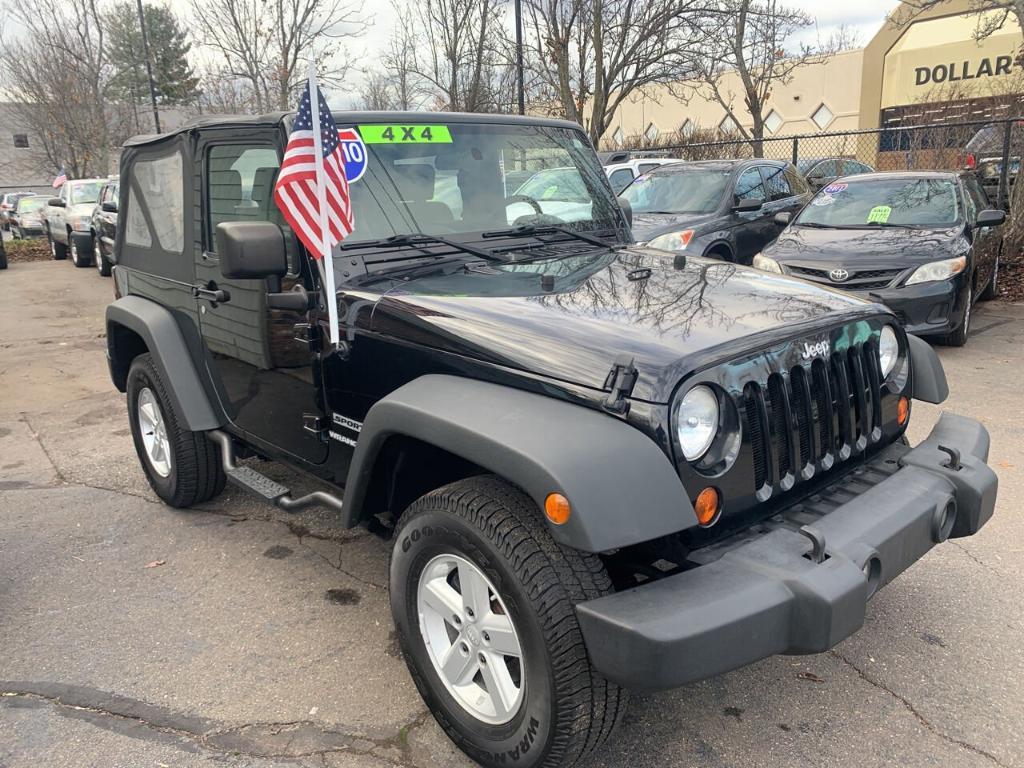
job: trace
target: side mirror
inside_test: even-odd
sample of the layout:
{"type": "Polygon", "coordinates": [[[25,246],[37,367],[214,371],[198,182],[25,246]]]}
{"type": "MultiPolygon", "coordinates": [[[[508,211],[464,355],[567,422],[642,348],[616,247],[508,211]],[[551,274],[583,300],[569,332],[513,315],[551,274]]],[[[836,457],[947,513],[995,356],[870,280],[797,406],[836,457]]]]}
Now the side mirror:
{"type": "Polygon", "coordinates": [[[287,256],[284,238],[281,228],[271,222],[253,221],[223,222],[216,227],[215,238],[222,276],[231,279],[257,279],[283,276],[287,271],[287,256]]]}
{"type": "Polygon", "coordinates": [[[992,227],[1002,225],[1006,219],[1006,214],[1003,210],[993,209],[987,209],[980,212],[977,216],[975,223],[975,228],[992,227]]]}
{"type": "Polygon", "coordinates": [[[633,218],[631,205],[628,200],[618,196],[617,201],[619,206],[622,211],[627,223],[627,226],[632,227],[632,220],[633,218]]]}
{"type": "Polygon", "coordinates": [[[102,203],[101,208],[104,212],[113,213],[118,213],[118,203],[115,201],[106,201],[102,203]]]}
{"type": "Polygon", "coordinates": [[[791,212],[779,212],[774,217],[774,223],[782,227],[786,226],[790,223],[791,219],[791,212]]]}
{"type": "Polygon", "coordinates": [[[61,208],[65,207],[65,202],[61,198],[56,197],[48,199],[48,205],[54,207],[61,207],[61,208]]]}
{"type": "Polygon", "coordinates": [[[753,198],[746,198],[740,200],[734,205],[733,210],[739,213],[752,212],[760,210],[763,206],[764,200],[753,198]]]}

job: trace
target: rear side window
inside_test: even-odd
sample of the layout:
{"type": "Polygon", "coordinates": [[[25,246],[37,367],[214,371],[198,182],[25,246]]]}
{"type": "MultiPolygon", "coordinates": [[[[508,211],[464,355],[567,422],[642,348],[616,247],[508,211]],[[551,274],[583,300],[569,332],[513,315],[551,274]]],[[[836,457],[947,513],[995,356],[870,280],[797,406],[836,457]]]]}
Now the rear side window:
{"type": "Polygon", "coordinates": [[[243,144],[213,145],[207,155],[206,212],[209,251],[215,250],[215,232],[218,224],[233,221],[271,221],[282,226],[285,222],[273,200],[273,189],[279,166],[277,150],[269,145],[243,144]]]}
{"type": "Polygon", "coordinates": [[[620,192],[633,180],[633,176],[631,170],[626,168],[622,168],[616,170],[611,173],[609,178],[611,186],[616,193],[620,192]]]}
{"type": "Polygon", "coordinates": [[[786,177],[784,171],[784,167],[767,166],[762,169],[764,172],[766,187],[768,194],[768,200],[773,201],[788,198],[794,194],[786,177]]]}
{"type": "Polygon", "coordinates": [[[659,167],[661,165],[658,163],[640,163],[638,167],[639,173],[642,174],[649,172],[659,167]]]}
{"type": "Polygon", "coordinates": [[[125,237],[125,244],[151,248],[155,241],[161,250],[175,254],[182,254],[184,245],[184,220],[183,165],[181,154],[177,152],[163,157],[136,161],[131,171],[133,182],[129,189],[129,201],[125,237]],[[147,224],[143,211],[143,207],[148,211],[152,229],[147,224]]]}
{"type": "Polygon", "coordinates": [[[811,167],[807,173],[807,178],[827,178],[839,175],[836,160],[825,160],[811,167]]]}
{"type": "Polygon", "coordinates": [[[793,165],[787,165],[784,170],[784,175],[794,195],[799,195],[804,194],[810,191],[809,185],[793,165]]]}
{"type": "Polygon", "coordinates": [[[751,199],[767,200],[767,196],[760,172],[758,168],[754,167],[746,170],[740,176],[737,182],[736,191],[736,200],[751,199]]]}

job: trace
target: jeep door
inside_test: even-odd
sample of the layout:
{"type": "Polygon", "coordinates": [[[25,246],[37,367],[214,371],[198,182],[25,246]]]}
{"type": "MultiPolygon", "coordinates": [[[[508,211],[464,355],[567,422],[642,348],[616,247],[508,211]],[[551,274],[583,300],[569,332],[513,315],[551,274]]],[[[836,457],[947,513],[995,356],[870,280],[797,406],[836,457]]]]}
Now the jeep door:
{"type": "Polygon", "coordinates": [[[302,327],[309,321],[307,313],[267,307],[268,280],[264,279],[227,279],[221,274],[215,240],[216,227],[221,223],[239,221],[270,221],[281,226],[287,243],[289,268],[279,290],[287,291],[297,284],[314,289],[306,257],[283,220],[273,200],[273,188],[279,166],[280,148],[278,130],[230,128],[204,131],[199,140],[196,161],[201,166],[202,240],[195,254],[195,278],[197,310],[208,369],[227,417],[256,444],[261,444],[317,465],[327,460],[328,446],[319,430],[322,414],[318,405],[319,375],[313,370],[316,354],[302,327]],[[228,293],[227,301],[214,300],[218,289],[228,293]]]}

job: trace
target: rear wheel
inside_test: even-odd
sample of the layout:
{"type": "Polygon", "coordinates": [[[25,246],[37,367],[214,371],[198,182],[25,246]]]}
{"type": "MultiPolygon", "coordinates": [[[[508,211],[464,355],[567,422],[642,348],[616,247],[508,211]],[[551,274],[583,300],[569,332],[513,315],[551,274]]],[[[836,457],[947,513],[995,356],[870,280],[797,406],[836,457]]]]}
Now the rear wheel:
{"type": "Polygon", "coordinates": [[[575,613],[575,603],[609,594],[612,585],[598,557],[561,546],[550,537],[532,500],[516,487],[491,475],[458,481],[423,496],[409,507],[398,523],[390,570],[390,595],[392,611],[407,664],[421,694],[440,726],[463,751],[483,765],[569,766],[587,762],[587,757],[607,739],[623,714],[625,693],[591,669],[575,613]]]}
{"type": "Polygon", "coordinates": [[[186,507],[209,500],[222,492],[226,479],[221,464],[219,448],[201,432],[192,432],[179,422],[168,396],[168,388],[148,353],[135,358],[128,374],[127,393],[130,425],[136,450],[148,480],[155,493],[168,504],[175,507],[186,507]]]}
{"type": "Polygon", "coordinates": [[[997,255],[990,280],[984,291],[979,296],[979,300],[988,301],[995,299],[998,294],[998,281],[1000,262],[1000,255],[997,255]]]}

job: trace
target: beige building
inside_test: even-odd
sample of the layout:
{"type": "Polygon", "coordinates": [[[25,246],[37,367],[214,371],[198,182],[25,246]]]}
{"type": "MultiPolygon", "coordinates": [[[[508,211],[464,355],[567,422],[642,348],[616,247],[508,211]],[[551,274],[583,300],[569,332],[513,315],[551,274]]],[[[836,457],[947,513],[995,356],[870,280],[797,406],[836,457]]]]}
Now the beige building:
{"type": "MultiPolygon", "coordinates": [[[[796,69],[788,82],[775,85],[765,115],[766,138],[964,120],[984,120],[1024,113],[1024,63],[1016,58],[1022,41],[1021,29],[1011,15],[996,32],[981,41],[975,41],[975,30],[999,16],[999,11],[972,12],[971,0],[950,0],[922,13],[899,4],[865,48],[848,51],[796,69]]],[[[693,82],[661,87],[633,98],[618,111],[603,141],[611,146],[634,142],[641,136],[651,142],[703,129],[734,136],[736,132],[724,108],[693,82]]],[[[721,92],[734,103],[733,113],[745,114],[739,77],[730,73],[723,78],[721,92]]],[[[859,144],[857,156],[886,149],[859,144]]],[[[765,152],[783,151],[781,142],[775,147],[769,144],[765,152]]]]}

